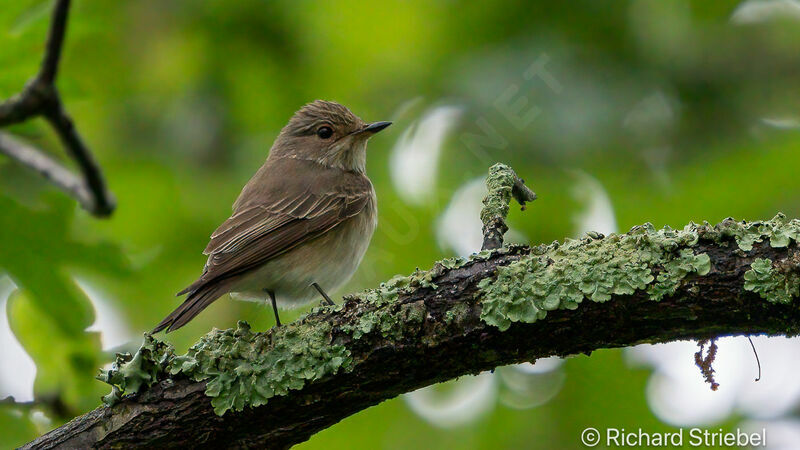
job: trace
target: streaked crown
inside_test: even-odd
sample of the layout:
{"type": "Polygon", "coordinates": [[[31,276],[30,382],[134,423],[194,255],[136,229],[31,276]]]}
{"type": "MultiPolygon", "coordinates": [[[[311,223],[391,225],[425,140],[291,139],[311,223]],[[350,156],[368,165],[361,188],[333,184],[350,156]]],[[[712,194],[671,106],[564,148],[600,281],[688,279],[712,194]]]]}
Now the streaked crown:
{"type": "Polygon", "coordinates": [[[339,103],[321,100],[316,100],[305,105],[294,114],[283,131],[295,135],[299,135],[312,134],[316,132],[318,127],[327,124],[343,132],[352,132],[364,126],[364,122],[347,108],[339,103]]]}

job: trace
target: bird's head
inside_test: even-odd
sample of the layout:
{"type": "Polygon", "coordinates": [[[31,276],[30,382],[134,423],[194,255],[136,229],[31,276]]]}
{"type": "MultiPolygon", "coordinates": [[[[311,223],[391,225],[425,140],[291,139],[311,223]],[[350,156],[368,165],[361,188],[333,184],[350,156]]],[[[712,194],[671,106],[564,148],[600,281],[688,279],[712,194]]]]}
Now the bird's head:
{"type": "Polygon", "coordinates": [[[315,161],[325,165],[351,171],[364,172],[366,163],[366,149],[367,141],[371,136],[389,126],[392,122],[382,122],[366,123],[343,105],[333,102],[317,100],[304,106],[293,115],[276,140],[270,152],[270,157],[290,157],[315,161]]]}

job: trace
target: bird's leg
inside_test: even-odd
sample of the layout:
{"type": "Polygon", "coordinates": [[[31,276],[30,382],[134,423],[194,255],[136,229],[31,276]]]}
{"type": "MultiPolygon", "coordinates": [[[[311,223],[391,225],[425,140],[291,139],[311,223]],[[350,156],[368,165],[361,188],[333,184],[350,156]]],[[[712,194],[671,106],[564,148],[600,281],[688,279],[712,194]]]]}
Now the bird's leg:
{"type": "Polygon", "coordinates": [[[273,310],[275,317],[276,322],[276,326],[281,326],[281,322],[279,316],[277,307],[276,298],[274,292],[275,291],[267,290],[265,289],[269,296],[270,297],[273,310]]]}
{"type": "Polygon", "coordinates": [[[335,302],[331,300],[331,299],[318,284],[318,283],[314,282],[310,285],[312,286],[321,294],[324,299],[323,303],[325,303],[332,306],[335,305],[335,302]]]}

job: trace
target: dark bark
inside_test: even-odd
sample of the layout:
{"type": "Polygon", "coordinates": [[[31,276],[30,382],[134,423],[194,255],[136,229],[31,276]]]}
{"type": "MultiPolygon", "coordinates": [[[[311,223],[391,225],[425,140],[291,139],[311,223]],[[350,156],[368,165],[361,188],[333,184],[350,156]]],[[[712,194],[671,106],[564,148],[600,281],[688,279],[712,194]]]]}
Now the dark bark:
{"type": "Polygon", "coordinates": [[[398,308],[411,303],[423,305],[427,314],[422,323],[409,323],[399,340],[369,332],[356,341],[340,332],[355,361],[354,369],[308,383],[303,389],[270,399],[266,405],[216,416],[204,391],[204,384],[184,379],[166,380],[112,407],[101,407],[29,443],[25,448],[146,446],[151,447],[260,447],[283,448],[307,440],[311,435],[375,404],[427,385],[503,366],[555,355],[590,354],[593,350],[687,339],[698,339],[739,334],[797,335],[800,330],[800,312],[796,305],[771,303],[743,289],[743,276],[756,257],[768,258],[787,271],[800,271],[795,243],[786,248],[773,248],[761,242],[750,252],[743,252],[731,241],[716,242],[701,239],[694,251],[710,255],[712,271],[704,276],[688,275],[676,293],[656,303],[644,292],[615,296],[604,304],[585,300],[577,310],[550,311],[545,319],[532,324],[514,323],[504,333],[480,320],[481,300],[478,282],[493,275],[497,269],[531,253],[528,247],[516,247],[492,255],[489,259],[442,272],[434,281],[436,288],[420,288],[399,298],[397,302],[379,306],[349,297],[340,313],[314,313],[305,320],[327,320],[334,324],[334,334],[345,325],[356,323],[363,314],[381,308],[398,308]],[[459,304],[463,312],[455,321],[446,313],[459,304]]]}

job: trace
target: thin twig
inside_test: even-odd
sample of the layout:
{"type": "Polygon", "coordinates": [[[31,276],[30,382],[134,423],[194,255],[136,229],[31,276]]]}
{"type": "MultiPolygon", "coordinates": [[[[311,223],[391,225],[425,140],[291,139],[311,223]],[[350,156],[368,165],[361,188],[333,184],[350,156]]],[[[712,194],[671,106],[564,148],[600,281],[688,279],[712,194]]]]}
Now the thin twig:
{"type": "Polygon", "coordinates": [[[15,160],[31,170],[41,175],[57,187],[75,198],[83,205],[90,205],[94,202],[82,179],[62,166],[56,161],[44,153],[35,148],[20,141],[5,133],[0,132],[0,152],[15,160]]]}
{"type": "Polygon", "coordinates": [[[106,217],[112,213],[115,206],[113,197],[107,190],[102,171],[77,131],[70,117],[65,111],[55,84],[66,31],[70,0],[58,0],[55,5],[48,34],[46,48],[38,74],[26,84],[21,92],[0,105],[0,127],[15,124],[39,116],[45,117],[58,135],[68,154],[77,163],[83,178],[73,174],[44,152],[15,140],[7,135],[0,135],[0,151],[48,179],[60,189],[73,197],[88,211],[97,217],[106,217]]]}
{"type": "Polygon", "coordinates": [[[755,356],[758,368],[758,375],[755,379],[754,381],[756,382],[760,381],[761,377],[761,367],[759,357],[753,342],[750,335],[747,335],[747,338],[750,344],[755,356]]]}
{"type": "Polygon", "coordinates": [[[74,410],[64,403],[61,397],[57,395],[47,394],[37,396],[35,400],[20,402],[15,400],[13,396],[10,396],[0,399],[0,405],[12,406],[15,410],[28,413],[38,409],[44,409],[49,415],[64,419],[70,419],[80,412],[74,410]]]}
{"type": "Polygon", "coordinates": [[[100,216],[109,216],[113,211],[115,206],[113,198],[107,190],[100,166],[96,162],[91,152],[86,146],[77,131],[72,120],[65,112],[59,100],[52,109],[45,112],[45,116],[56,131],[72,159],[76,161],[83,175],[84,188],[91,194],[87,203],[82,203],[85,208],[94,214],[100,216]]]}
{"type": "Polygon", "coordinates": [[[66,33],[67,21],[70,4],[70,0],[60,0],[56,2],[54,10],[51,24],[47,39],[46,50],[41,66],[38,78],[43,82],[50,85],[54,84],[62,51],[64,37],[66,33]]]}

